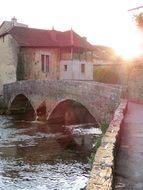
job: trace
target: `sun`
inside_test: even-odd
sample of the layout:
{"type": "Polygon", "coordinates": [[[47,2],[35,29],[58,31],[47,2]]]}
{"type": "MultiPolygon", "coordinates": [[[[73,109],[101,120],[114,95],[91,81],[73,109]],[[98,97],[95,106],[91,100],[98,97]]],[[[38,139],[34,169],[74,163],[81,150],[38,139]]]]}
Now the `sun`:
{"type": "Polygon", "coordinates": [[[117,37],[113,44],[112,42],[112,47],[113,47],[117,55],[121,56],[123,59],[128,60],[132,60],[132,59],[140,57],[142,54],[143,56],[143,33],[142,33],[138,30],[134,28],[133,28],[129,30],[131,31],[129,33],[128,30],[123,32],[123,34],[119,32],[118,35],[118,39],[117,37]]]}
{"type": "Polygon", "coordinates": [[[130,40],[129,42],[127,42],[123,44],[117,43],[119,44],[117,44],[113,47],[116,54],[117,55],[121,57],[126,60],[132,60],[139,57],[143,54],[143,49],[140,44],[134,43],[133,44],[130,40]]]}
{"type": "Polygon", "coordinates": [[[111,42],[111,46],[112,46],[117,55],[121,56],[123,59],[128,60],[132,60],[132,59],[140,57],[142,54],[143,56],[143,31],[139,30],[139,29],[136,25],[134,21],[128,17],[127,16],[126,19],[122,18],[122,19],[120,18],[118,23],[119,23],[116,27],[113,34],[113,38],[111,42]]]}
{"type": "Polygon", "coordinates": [[[113,47],[117,55],[121,56],[123,59],[128,60],[132,60],[132,59],[140,57],[143,53],[143,49],[142,40],[143,36],[142,35],[142,39],[138,33],[135,34],[134,32],[134,34],[126,36],[126,37],[120,39],[120,41],[118,41],[115,45],[114,43],[114,47],[113,47]]]}

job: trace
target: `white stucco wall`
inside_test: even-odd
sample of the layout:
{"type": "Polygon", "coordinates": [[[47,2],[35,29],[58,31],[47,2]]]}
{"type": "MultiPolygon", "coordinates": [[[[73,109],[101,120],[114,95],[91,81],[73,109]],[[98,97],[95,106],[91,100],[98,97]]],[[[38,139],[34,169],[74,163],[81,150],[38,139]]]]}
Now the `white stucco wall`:
{"type": "Polygon", "coordinates": [[[106,65],[110,64],[108,65],[115,63],[113,61],[100,59],[94,59],[93,62],[94,65],[103,65],[108,64],[106,65]]]}
{"type": "Polygon", "coordinates": [[[64,60],[60,62],[60,79],[67,79],[84,80],[93,80],[93,63],[91,62],[82,61],[74,60],[64,60]],[[85,64],[85,71],[83,74],[81,71],[81,64],[85,64]],[[67,65],[67,71],[65,71],[65,65],[67,65]]]}
{"type": "Polygon", "coordinates": [[[14,39],[13,39],[11,35],[8,34],[3,37],[0,37],[0,94],[2,94],[3,84],[9,83],[11,82],[15,82],[16,80],[16,71],[17,59],[18,45],[14,39]]]}

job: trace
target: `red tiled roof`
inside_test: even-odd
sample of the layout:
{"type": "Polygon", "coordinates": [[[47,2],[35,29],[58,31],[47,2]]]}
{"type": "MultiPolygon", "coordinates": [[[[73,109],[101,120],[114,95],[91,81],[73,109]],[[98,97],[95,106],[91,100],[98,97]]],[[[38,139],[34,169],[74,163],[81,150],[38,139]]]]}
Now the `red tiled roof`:
{"type": "Polygon", "coordinates": [[[13,27],[8,33],[12,35],[15,40],[17,41],[20,46],[25,47],[73,47],[85,49],[90,50],[94,49],[93,48],[93,46],[83,38],[73,31],[71,30],[63,32],[54,30],[46,30],[30,28],[22,27],[13,27]]]}

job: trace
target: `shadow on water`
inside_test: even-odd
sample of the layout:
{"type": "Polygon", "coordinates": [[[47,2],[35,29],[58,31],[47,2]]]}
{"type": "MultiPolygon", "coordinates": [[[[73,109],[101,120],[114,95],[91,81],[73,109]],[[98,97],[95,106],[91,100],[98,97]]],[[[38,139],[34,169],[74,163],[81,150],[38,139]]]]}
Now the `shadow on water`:
{"type": "Polygon", "coordinates": [[[95,128],[91,125],[72,125],[68,126],[51,124],[51,125],[41,121],[24,121],[20,116],[20,121],[18,116],[0,116],[0,159],[0,166],[1,170],[0,181],[0,190],[9,190],[28,189],[37,190],[41,189],[70,190],[77,190],[84,187],[86,184],[89,176],[90,166],[88,163],[87,158],[89,155],[95,141],[95,128]],[[91,130],[88,134],[89,128],[91,130]]]}

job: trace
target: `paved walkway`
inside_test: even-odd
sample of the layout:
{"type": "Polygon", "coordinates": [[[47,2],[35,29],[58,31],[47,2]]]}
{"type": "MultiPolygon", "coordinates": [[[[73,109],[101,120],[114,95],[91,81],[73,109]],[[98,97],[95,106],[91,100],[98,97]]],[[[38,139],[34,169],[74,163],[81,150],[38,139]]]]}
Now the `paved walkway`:
{"type": "Polygon", "coordinates": [[[118,154],[117,155],[116,167],[115,174],[115,185],[114,190],[143,190],[143,105],[129,102],[128,107],[128,108],[123,124],[121,128],[121,140],[118,154]]]}

